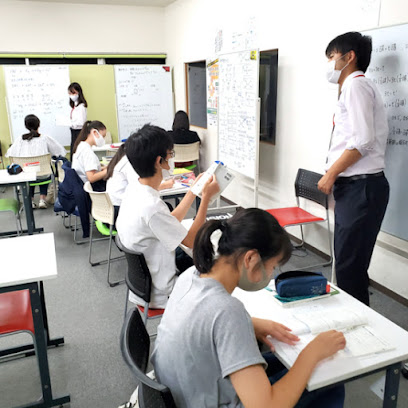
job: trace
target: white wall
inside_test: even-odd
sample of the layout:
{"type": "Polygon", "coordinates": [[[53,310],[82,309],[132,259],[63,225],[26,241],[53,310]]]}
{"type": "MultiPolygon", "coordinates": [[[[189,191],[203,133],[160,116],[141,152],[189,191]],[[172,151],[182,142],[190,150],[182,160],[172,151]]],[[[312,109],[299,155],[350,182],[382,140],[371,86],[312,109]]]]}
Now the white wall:
{"type": "Polygon", "coordinates": [[[164,52],[164,9],[157,7],[136,7],[124,6],[77,4],[43,2],[17,1],[0,1],[0,52],[55,52],[104,53],[159,53],[164,52]]]}
{"type": "MultiPolygon", "coordinates": [[[[326,60],[324,52],[329,40],[346,31],[370,29],[379,26],[408,22],[408,3],[396,0],[382,0],[380,9],[380,0],[318,0],[310,1],[254,0],[250,2],[238,0],[179,0],[165,9],[165,47],[169,56],[168,63],[174,66],[176,109],[186,109],[184,63],[214,57],[214,41],[217,30],[222,29],[224,41],[228,41],[233,31],[240,31],[252,19],[258,39],[257,46],[262,50],[279,48],[277,128],[276,146],[261,144],[260,155],[260,186],[259,207],[272,208],[294,203],[293,183],[298,167],[323,172],[332,124],[333,107],[336,101],[337,91],[329,86],[325,78],[326,60]]],[[[408,260],[382,248],[376,248],[369,274],[373,279],[408,299],[408,260]]],[[[251,181],[243,179],[240,183],[235,182],[229,187],[226,196],[244,206],[252,205],[251,181]]],[[[216,158],[217,135],[213,128],[199,132],[203,140],[203,161],[206,165],[216,158]]],[[[327,253],[328,247],[323,228],[310,226],[306,237],[308,242],[327,253]]],[[[404,250],[408,250],[408,243],[398,240],[392,242],[404,250]]],[[[382,239],[389,240],[388,236],[382,233],[382,239]]]]}

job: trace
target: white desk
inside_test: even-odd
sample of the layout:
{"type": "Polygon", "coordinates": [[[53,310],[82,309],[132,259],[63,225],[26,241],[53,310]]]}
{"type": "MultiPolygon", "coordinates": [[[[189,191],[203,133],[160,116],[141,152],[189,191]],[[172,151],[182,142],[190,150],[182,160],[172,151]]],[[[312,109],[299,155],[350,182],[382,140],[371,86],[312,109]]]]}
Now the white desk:
{"type": "Polygon", "coordinates": [[[120,143],[104,144],[104,145],[100,147],[96,146],[92,146],[92,150],[95,152],[102,152],[110,150],[115,151],[113,150],[118,150],[121,144],[123,144],[123,142],[118,142],[120,143]],[[114,145],[114,147],[110,146],[113,145],[114,145]]]}
{"type": "MultiPolygon", "coordinates": [[[[334,384],[346,382],[382,370],[387,370],[383,407],[397,407],[398,390],[400,375],[401,362],[408,359],[408,332],[404,330],[381,315],[342,291],[339,295],[335,295],[327,298],[301,304],[288,308],[281,307],[272,297],[272,293],[266,290],[261,290],[257,292],[246,292],[238,288],[232,294],[243,302],[249,314],[253,317],[264,318],[280,322],[287,325],[293,313],[308,310],[312,307],[323,308],[329,313],[332,308],[344,308],[357,310],[364,313],[368,319],[369,325],[395,348],[389,351],[365,357],[336,357],[325,361],[319,364],[314,371],[306,387],[310,391],[334,384]]],[[[287,356],[277,350],[276,355],[288,369],[291,365],[287,356]]],[[[279,342],[274,339],[273,343],[279,346],[279,342]]]]}
{"type": "MultiPolygon", "coordinates": [[[[36,342],[38,354],[39,368],[43,393],[41,401],[37,401],[24,407],[51,407],[58,406],[70,402],[70,396],[65,396],[53,399],[47,353],[47,347],[58,346],[64,344],[64,338],[50,340],[49,334],[44,291],[42,280],[57,278],[57,268],[55,250],[54,235],[50,233],[33,236],[26,236],[0,240],[0,249],[2,264],[0,275],[0,293],[24,290],[29,290],[36,342]],[[46,254],[45,258],[40,254],[46,254]]],[[[33,343],[23,346],[15,347],[0,351],[0,357],[23,353],[27,356],[32,355],[34,348],[33,343]]]]}
{"type": "MultiPolygon", "coordinates": [[[[30,236],[35,232],[42,232],[44,228],[36,228],[35,223],[32,206],[32,202],[31,198],[29,194],[29,182],[36,181],[36,173],[32,172],[23,172],[16,175],[12,175],[8,174],[7,170],[0,170],[0,185],[7,186],[11,186],[15,187],[20,186],[21,188],[27,224],[27,231],[30,236]]],[[[11,231],[7,232],[1,232],[0,236],[10,235],[16,233],[16,231],[11,231]]]]}

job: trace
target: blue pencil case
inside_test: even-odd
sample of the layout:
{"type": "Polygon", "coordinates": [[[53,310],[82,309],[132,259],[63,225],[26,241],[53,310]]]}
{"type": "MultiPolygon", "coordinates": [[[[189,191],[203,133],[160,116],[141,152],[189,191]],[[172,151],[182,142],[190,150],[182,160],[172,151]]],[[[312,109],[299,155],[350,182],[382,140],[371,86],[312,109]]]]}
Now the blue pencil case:
{"type": "Polygon", "coordinates": [[[319,295],[326,294],[327,283],[327,279],[323,276],[321,272],[295,271],[288,271],[280,274],[275,280],[276,291],[280,297],[314,296],[319,295]]]}

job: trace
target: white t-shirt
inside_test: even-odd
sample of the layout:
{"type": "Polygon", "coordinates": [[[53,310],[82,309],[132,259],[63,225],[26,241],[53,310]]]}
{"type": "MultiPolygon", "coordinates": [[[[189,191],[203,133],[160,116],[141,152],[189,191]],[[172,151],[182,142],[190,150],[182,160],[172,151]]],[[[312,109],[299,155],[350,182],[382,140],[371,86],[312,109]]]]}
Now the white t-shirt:
{"type": "Polygon", "coordinates": [[[126,155],[124,155],[120,161],[116,165],[114,169],[112,177],[107,180],[106,189],[108,193],[112,203],[115,206],[120,206],[127,187],[128,183],[137,181],[139,177],[135,170],[133,168],[126,155]]]}
{"type": "Polygon", "coordinates": [[[29,157],[40,156],[45,155],[49,153],[53,156],[66,156],[66,151],[64,147],[54,139],[45,135],[41,135],[38,137],[34,137],[30,140],[23,140],[23,137],[18,138],[8,150],[5,157],[29,157]]]}
{"type": "Polygon", "coordinates": [[[74,154],[72,164],[72,168],[76,171],[78,175],[84,183],[88,181],[87,177],[86,172],[94,170],[99,171],[101,170],[101,165],[99,159],[93,151],[90,145],[86,141],[81,141],[78,146],[76,151],[74,154]]]}
{"type": "Polygon", "coordinates": [[[71,128],[74,129],[82,129],[83,126],[87,119],[87,109],[83,103],[82,103],[78,105],[77,105],[73,108],[72,108],[70,116],[71,122],[71,128]]]}
{"type": "MultiPolygon", "coordinates": [[[[165,308],[168,299],[176,280],[175,250],[187,235],[187,231],[182,225],[170,212],[167,206],[161,199],[158,191],[149,186],[143,185],[138,181],[129,184],[123,197],[118,217],[116,222],[116,226],[121,244],[130,251],[143,253],[152,278],[152,287],[150,308],[165,308]]],[[[144,301],[133,295],[130,300],[143,305],[144,301]]]]}

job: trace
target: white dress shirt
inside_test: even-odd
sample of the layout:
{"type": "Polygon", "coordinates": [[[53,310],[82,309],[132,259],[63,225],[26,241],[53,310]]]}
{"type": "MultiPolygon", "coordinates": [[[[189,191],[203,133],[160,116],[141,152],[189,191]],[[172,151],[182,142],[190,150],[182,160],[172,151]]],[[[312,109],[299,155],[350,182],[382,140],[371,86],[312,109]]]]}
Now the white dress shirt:
{"type": "Polygon", "coordinates": [[[127,187],[130,182],[136,182],[139,177],[135,170],[133,168],[126,155],[124,155],[120,161],[116,165],[114,169],[112,177],[107,180],[106,189],[108,193],[112,203],[115,206],[120,206],[127,187]]]}
{"type": "Polygon", "coordinates": [[[82,129],[83,126],[87,119],[87,109],[83,103],[76,105],[72,108],[70,116],[71,122],[71,126],[69,126],[73,129],[82,129]]]}
{"type": "Polygon", "coordinates": [[[99,159],[93,151],[90,145],[85,141],[81,141],[78,146],[76,151],[73,156],[72,167],[84,183],[89,180],[87,178],[86,172],[95,170],[97,171],[101,171],[101,165],[99,159]]]}
{"type": "Polygon", "coordinates": [[[363,75],[363,71],[355,71],[347,77],[343,84],[334,117],[334,128],[326,165],[326,172],[345,150],[357,149],[362,156],[357,162],[347,168],[340,176],[348,177],[363,174],[373,174],[382,171],[385,166],[384,159],[388,134],[388,123],[385,108],[380,94],[374,83],[363,75]]]}
{"type": "MultiPolygon", "coordinates": [[[[129,184],[123,198],[116,224],[120,242],[125,248],[133,252],[143,252],[152,277],[151,308],[165,308],[168,299],[176,280],[175,250],[184,239],[188,232],[183,226],[170,212],[167,206],[161,199],[158,191],[149,186],[143,185],[138,181],[129,184]]],[[[132,295],[128,298],[134,302],[143,305],[144,301],[132,295]]]]}
{"type": "Polygon", "coordinates": [[[21,137],[18,138],[8,150],[5,157],[33,157],[38,156],[45,155],[49,153],[53,156],[66,156],[66,151],[64,147],[54,139],[45,135],[41,135],[38,137],[34,137],[30,140],[25,140],[21,137]]]}

